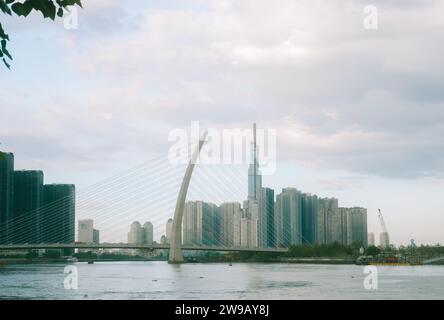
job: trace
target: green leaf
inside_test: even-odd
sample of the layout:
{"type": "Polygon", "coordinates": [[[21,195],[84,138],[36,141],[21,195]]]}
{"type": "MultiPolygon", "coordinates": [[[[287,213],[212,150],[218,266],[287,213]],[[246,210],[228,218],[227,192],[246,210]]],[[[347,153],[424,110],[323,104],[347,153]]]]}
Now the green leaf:
{"type": "Polygon", "coordinates": [[[9,14],[7,15],[11,15],[11,11],[6,2],[4,1],[6,0],[0,0],[0,10],[4,13],[9,14]]]}
{"type": "Polygon", "coordinates": [[[10,64],[8,64],[6,60],[4,59],[6,58],[1,59],[3,60],[3,62],[8,69],[10,69],[10,64]]]}

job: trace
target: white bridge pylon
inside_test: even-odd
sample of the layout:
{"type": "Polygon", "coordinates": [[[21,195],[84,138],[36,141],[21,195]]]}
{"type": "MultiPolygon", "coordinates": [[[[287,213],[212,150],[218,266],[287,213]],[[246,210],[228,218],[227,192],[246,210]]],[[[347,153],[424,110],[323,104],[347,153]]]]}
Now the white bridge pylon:
{"type": "Polygon", "coordinates": [[[191,158],[186,170],[181,186],[177,200],[174,214],[171,235],[169,255],[168,263],[183,263],[184,261],[181,244],[182,240],[182,224],[184,207],[187,193],[194,167],[200,152],[207,136],[208,132],[206,129],[203,134],[199,140],[198,144],[191,158]]]}

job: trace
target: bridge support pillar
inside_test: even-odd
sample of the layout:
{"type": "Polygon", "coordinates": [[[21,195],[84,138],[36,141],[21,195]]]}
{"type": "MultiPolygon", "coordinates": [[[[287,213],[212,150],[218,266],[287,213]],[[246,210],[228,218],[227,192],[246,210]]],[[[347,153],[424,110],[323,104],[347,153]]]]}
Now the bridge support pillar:
{"type": "Polygon", "coordinates": [[[188,187],[190,182],[193,170],[198,157],[207,135],[207,131],[206,130],[200,139],[187,167],[184,178],[182,182],[181,186],[177,200],[174,214],[171,234],[169,254],[169,258],[168,262],[173,264],[182,263],[184,262],[181,245],[182,245],[182,226],[183,214],[188,187]]]}

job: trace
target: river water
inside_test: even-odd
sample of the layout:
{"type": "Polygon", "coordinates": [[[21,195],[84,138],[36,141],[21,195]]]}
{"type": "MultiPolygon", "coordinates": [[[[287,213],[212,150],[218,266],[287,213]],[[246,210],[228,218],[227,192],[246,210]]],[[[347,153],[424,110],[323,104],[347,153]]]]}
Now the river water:
{"type": "Polygon", "coordinates": [[[165,262],[96,262],[95,264],[77,263],[69,265],[76,268],[73,274],[64,274],[65,264],[39,264],[9,265],[0,267],[0,299],[230,299],[389,299],[444,299],[444,266],[377,267],[377,289],[367,290],[364,285],[364,266],[346,265],[271,264],[235,263],[230,267],[227,263],[170,265],[165,262]],[[68,277],[72,280],[77,272],[77,289],[68,289],[76,286],[74,281],[64,280],[68,277]]]}

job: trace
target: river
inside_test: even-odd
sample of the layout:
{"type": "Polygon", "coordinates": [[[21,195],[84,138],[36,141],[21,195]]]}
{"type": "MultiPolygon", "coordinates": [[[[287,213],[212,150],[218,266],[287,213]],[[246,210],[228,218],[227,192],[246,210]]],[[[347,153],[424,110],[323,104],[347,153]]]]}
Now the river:
{"type": "Polygon", "coordinates": [[[235,263],[231,266],[225,263],[218,263],[171,265],[165,262],[97,262],[93,264],[77,263],[68,266],[75,272],[71,274],[64,273],[66,265],[62,264],[35,264],[7,265],[0,268],[0,299],[230,299],[389,299],[444,299],[444,266],[423,266],[377,267],[377,289],[366,289],[364,285],[364,266],[346,265],[321,265],[272,263],[268,264],[250,263],[235,263]],[[77,273],[77,289],[72,289],[76,283],[65,278],[74,280],[77,273]]]}

